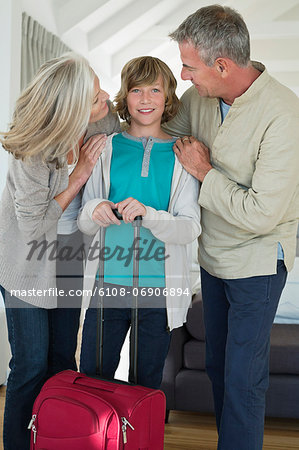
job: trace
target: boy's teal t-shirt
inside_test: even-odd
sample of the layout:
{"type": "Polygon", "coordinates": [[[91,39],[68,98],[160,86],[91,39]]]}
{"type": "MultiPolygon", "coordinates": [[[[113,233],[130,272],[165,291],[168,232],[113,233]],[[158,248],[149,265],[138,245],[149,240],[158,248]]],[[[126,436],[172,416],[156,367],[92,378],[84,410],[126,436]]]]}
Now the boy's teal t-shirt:
{"type": "MultiPolygon", "coordinates": [[[[150,206],[158,210],[168,211],[175,158],[172,148],[175,139],[163,140],[155,138],[136,138],[125,132],[112,137],[112,155],[110,173],[110,190],[108,199],[115,203],[119,202],[129,197],[133,197],[146,206],[150,206]]],[[[133,286],[133,257],[130,249],[133,245],[134,233],[132,224],[123,223],[119,225],[111,225],[106,228],[105,247],[110,252],[106,254],[104,268],[104,282],[128,286],[133,286]]],[[[148,229],[141,227],[139,244],[140,248],[139,259],[139,287],[165,287],[165,248],[164,243],[154,237],[148,229]]]]}

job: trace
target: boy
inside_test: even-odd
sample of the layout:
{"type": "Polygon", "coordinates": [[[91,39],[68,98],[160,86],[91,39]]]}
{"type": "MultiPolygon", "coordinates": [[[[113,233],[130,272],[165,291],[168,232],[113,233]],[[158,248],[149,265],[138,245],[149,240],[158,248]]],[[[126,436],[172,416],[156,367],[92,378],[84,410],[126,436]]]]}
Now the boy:
{"type": "MultiPolygon", "coordinates": [[[[131,322],[132,278],[132,260],[128,261],[128,248],[132,246],[133,233],[131,223],[139,214],[143,218],[142,223],[139,259],[139,293],[138,350],[138,383],[147,387],[159,388],[170,341],[170,331],[184,323],[191,298],[190,277],[185,246],[200,235],[200,210],[197,202],[198,194],[198,182],[182,168],[172,150],[175,139],[161,130],[161,123],[171,119],[176,114],[179,102],[175,94],[176,80],[167,65],[157,58],[147,56],[133,59],[123,67],[121,88],[116,97],[116,110],[128,125],[127,131],[108,137],[106,146],[86,186],[83,198],[83,208],[78,218],[79,228],[85,233],[93,235],[102,227],[106,228],[106,254],[104,280],[104,331],[103,376],[112,379],[119,363],[120,352],[131,322]],[[123,215],[123,224],[116,218],[113,212],[115,208],[123,215]]],[[[81,354],[81,370],[90,375],[95,374],[96,308],[96,297],[87,311],[84,324],[81,354]]],[[[87,280],[93,284],[99,261],[88,259],[86,268],[87,280]]]]}

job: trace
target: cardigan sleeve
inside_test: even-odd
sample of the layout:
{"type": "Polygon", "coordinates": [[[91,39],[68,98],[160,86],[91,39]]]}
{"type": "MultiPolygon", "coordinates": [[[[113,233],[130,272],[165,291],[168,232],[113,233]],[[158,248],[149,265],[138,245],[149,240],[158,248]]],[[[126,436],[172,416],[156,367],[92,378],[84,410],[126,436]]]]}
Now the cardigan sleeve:
{"type": "Polygon", "coordinates": [[[119,133],[121,130],[120,122],[117,114],[112,111],[113,104],[108,100],[107,102],[109,109],[107,116],[95,122],[89,124],[86,135],[83,142],[85,142],[92,136],[97,134],[101,134],[103,133],[107,135],[107,136],[115,133],[119,133]]]}
{"type": "Polygon", "coordinates": [[[38,160],[32,162],[25,162],[14,159],[11,163],[10,173],[15,187],[14,196],[14,200],[15,210],[19,228],[26,239],[38,239],[50,229],[57,226],[58,220],[63,212],[60,206],[53,197],[59,193],[52,193],[50,182],[53,175],[48,165],[38,160]]]}

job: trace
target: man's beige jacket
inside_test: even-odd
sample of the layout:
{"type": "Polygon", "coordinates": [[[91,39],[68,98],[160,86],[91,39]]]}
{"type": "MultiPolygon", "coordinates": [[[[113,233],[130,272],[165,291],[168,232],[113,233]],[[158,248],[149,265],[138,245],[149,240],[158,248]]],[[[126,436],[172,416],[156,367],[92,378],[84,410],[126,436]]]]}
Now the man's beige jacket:
{"type": "Polygon", "coordinates": [[[276,273],[278,241],[282,245],[286,267],[289,272],[293,266],[296,248],[296,236],[299,214],[299,99],[293,92],[270,76],[262,64],[254,63],[262,73],[244,94],[235,100],[222,124],[219,99],[201,98],[194,86],[187,90],[182,97],[182,104],[178,114],[165,128],[170,134],[179,136],[192,135],[204,143],[210,149],[213,168],[207,175],[202,184],[199,197],[199,203],[202,207],[202,233],[199,239],[199,261],[202,267],[212,275],[226,279],[242,278],[276,273]]]}

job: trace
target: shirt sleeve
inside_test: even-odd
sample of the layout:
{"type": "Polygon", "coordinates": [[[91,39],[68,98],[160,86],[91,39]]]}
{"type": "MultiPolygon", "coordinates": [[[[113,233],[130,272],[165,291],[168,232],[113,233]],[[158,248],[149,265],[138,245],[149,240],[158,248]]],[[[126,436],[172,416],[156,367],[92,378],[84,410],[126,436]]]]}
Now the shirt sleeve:
{"type": "Polygon", "coordinates": [[[199,203],[202,207],[225,219],[229,223],[242,229],[259,235],[267,234],[277,226],[285,215],[290,203],[294,201],[296,195],[298,218],[298,188],[299,154],[298,148],[299,136],[298,117],[292,116],[284,116],[273,122],[271,127],[265,131],[264,137],[261,143],[252,179],[251,187],[245,188],[215,169],[210,170],[204,179],[200,190],[199,203]]]}
{"type": "Polygon", "coordinates": [[[190,114],[189,95],[189,91],[186,91],[182,96],[180,100],[180,104],[179,109],[176,115],[173,119],[168,122],[163,124],[162,127],[163,130],[172,136],[182,137],[183,136],[189,136],[192,134],[191,129],[191,121],[189,116],[190,114]]]}

